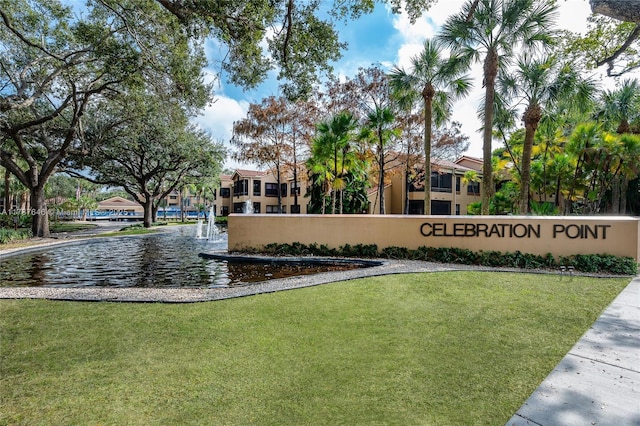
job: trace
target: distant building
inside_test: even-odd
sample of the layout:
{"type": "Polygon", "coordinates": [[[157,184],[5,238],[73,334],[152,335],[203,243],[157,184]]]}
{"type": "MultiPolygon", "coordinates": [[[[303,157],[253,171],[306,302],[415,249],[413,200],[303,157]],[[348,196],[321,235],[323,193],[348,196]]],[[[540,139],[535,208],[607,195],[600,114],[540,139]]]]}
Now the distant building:
{"type": "Polygon", "coordinates": [[[131,201],[119,196],[115,196],[99,202],[98,203],[97,209],[88,216],[88,219],[93,220],[104,219],[111,220],[139,219],[143,217],[144,209],[140,204],[134,201],[131,201]]]}
{"type": "MultiPolygon", "coordinates": [[[[199,200],[197,196],[189,193],[186,189],[181,193],[176,190],[173,191],[162,200],[158,209],[157,219],[180,219],[184,210],[184,219],[196,219],[199,214],[201,218],[208,210],[207,206],[203,205],[205,200],[199,200]]],[[[90,219],[109,219],[113,220],[130,219],[142,219],[144,212],[143,206],[138,203],[119,196],[115,196],[99,202],[96,210],[90,215],[90,219]]],[[[209,200],[206,204],[211,204],[209,200]]]]}

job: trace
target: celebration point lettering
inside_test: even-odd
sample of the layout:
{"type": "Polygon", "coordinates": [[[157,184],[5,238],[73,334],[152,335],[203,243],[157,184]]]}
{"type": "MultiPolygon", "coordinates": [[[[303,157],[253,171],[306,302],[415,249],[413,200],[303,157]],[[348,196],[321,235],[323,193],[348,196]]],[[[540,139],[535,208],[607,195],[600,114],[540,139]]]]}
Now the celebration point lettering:
{"type": "MultiPolygon", "coordinates": [[[[425,237],[455,237],[472,238],[476,237],[495,238],[541,238],[542,230],[540,224],[504,223],[489,224],[481,223],[466,223],[424,222],[420,228],[420,233],[425,237]]],[[[607,230],[612,225],[602,225],[572,224],[568,225],[560,224],[552,224],[552,238],[565,237],[572,239],[606,239],[607,235],[607,230]]]]}

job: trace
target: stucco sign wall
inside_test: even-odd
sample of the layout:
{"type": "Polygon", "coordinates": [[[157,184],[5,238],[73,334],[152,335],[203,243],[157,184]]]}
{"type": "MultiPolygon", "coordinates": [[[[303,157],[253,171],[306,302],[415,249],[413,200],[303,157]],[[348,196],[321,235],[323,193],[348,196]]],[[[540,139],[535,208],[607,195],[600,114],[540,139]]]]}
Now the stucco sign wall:
{"type": "Polygon", "coordinates": [[[611,254],[619,256],[628,256],[640,261],[640,219],[629,217],[576,217],[492,216],[423,216],[377,215],[238,215],[229,216],[229,250],[256,248],[272,243],[285,243],[322,244],[336,248],[344,245],[375,244],[381,249],[393,246],[415,249],[421,246],[436,247],[454,247],[480,251],[522,252],[542,255],[567,256],[577,254],[611,254]]]}

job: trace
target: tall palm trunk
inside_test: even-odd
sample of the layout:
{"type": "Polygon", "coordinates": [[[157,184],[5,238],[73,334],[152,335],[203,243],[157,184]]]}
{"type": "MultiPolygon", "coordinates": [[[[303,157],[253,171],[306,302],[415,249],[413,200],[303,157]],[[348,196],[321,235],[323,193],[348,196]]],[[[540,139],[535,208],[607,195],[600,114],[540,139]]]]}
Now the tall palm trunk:
{"type": "Polygon", "coordinates": [[[526,214],[530,212],[530,207],[529,198],[530,194],[531,168],[531,162],[534,138],[541,116],[541,110],[540,106],[534,103],[529,105],[523,116],[523,120],[525,124],[525,135],[521,166],[520,206],[520,214],[526,214]]]}
{"type": "Polygon", "coordinates": [[[424,88],[422,92],[423,101],[425,106],[424,111],[425,124],[424,137],[424,153],[425,157],[424,166],[424,215],[431,215],[431,148],[432,126],[432,109],[433,99],[435,95],[435,90],[432,84],[428,83],[424,88]]]}
{"type": "Polygon", "coordinates": [[[488,216],[490,208],[490,200],[494,197],[492,159],[492,136],[494,109],[495,87],[495,81],[498,69],[498,53],[494,50],[488,50],[484,65],[485,103],[483,138],[483,173],[482,180],[484,192],[483,191],[481,213],[488,216]]]}
{"type": "Polygon", "coordinates": [[[629,179],[625,176],[622,177],[620,188],[620,208],[619,212],[622,216],[626,214],[627,196],[629,183],[629,179]]]}
{"type": "Polygon", "coordinates": [[[334,151],[334,175],[332,187],[332,214],[336,214],[336,208],[337,194],[335,186],[335,181],[338,175],[337,164],[338,162],[337,145],[334,151]]]}
{"type": "MultiPolygon", "coordinates": [[[[380,151],[378,154],[378,163],[379,171],[378,188],[379,200],[380,204],[379,209],[379,213],[383,216],[386,212],[385,208],[384,185],[384,150],[380,149],[380,151]]],[[[382,147],[383,141],[382,133],[383,132],[379,131],[379,146],[382,147]]]]}
{"type": "Polygon", "coordinates": [[[613,178],[611,189],[611,194],[612,198],[611,203],[611,213],[615,215],[619,214],[620,208],[620,203],[621,177],[617,176],[613,178]]]}

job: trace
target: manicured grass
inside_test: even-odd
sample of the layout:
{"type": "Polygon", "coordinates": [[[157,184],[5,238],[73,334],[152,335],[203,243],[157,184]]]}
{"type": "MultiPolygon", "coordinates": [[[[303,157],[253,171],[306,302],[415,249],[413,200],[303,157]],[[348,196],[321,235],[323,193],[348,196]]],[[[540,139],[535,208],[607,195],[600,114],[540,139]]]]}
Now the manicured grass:
{"type": "Polygon", "coordinates": [[[153,233],[158,230],[155,228],[132,228],[130,229],[126,228],[121,230],[111,232],[107,232],[93,236],[96,237],[107,237],[122,236],[141,235],[153,233]]]}
{"type": "Polygon", "coordinates": [[[67,222],[55,222],[50,224],[50,232],[53,233],[72,232],[84,230],[97,228],[98,225],[94,223],[89,223],[67,222]]]}
{"type": "Polygon", "coordinates": [[[544,275],[468,272],[451,272],[378,277],[224,301],[192,304],[134,304],[59,302],[39,300],[0,300],[0,424],[178,424],[353,425],[504,424],[627,283],[629,279],[603,279],[544,275]]]}

